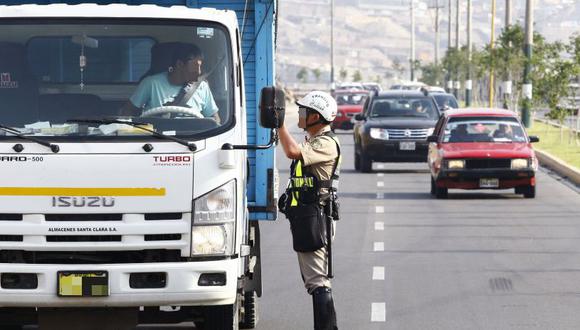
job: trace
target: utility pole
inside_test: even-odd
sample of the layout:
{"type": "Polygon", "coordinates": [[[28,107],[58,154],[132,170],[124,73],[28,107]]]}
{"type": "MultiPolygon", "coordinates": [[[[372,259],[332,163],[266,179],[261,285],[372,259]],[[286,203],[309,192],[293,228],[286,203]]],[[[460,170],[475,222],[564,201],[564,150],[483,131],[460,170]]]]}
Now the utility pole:
{"type": "Polygon", "coordinates": [[[439,5],[439,0],[435,0],[435,5],[428,8],[430,9],[434,9],[435,11],[435,34],[434,63],[435,65],[439,64],[440,58],[440,23],[439,14],[440,10],[444,7],[439,5]]]}
{"type": "Polygon", "coordinates": [[[415,23],[414,4],[414,0],[410,0],[411,25],[411,44],[410,65],[410,75],[411,81],[415,81],[415,23]]]}
{"type": "MultiPolygon", "coordinates": [[[[490,50],[493,55],[495,44],[494,46],[495,41],[495,26],[496,4],[496,0],[492,0],[492,6],[491,29],[491,33],[490,50]]],[[[489,107],[493,109],[494,103],[494,90],[495,92],[494,85],[495,84],[494,77],[494,71],[493,62],[490,71],[489,94],[489,107]]]]}
{"type": "MultiPolygon", "coordinates": [[[[503,102],[504,102],[503,106],[505,109],[509,109],[510,97],[512,93],[512,88],[511,73],[508,69],[505,76],[505,81],[504,81],[502,90],[503,92],[503,102]]],[[[512,7],[511,0],[505,0],[505,6],[506,4],[505,13],[505,31],[510,27],[512,17],[511,13],[512,7]]],[[[511,46],[511,42],[510,44],[509,46],[511,46]]]]}
{"type": "Polygon", "coordinates": [[[468,0],[467,17],[467,42],[468,62],[467,79],[465,83],[465,99],[467,107],[471,106],[472,100],[472,86],[471,73],[472,67],[471,69],[472,55],[472,0],[468,0]]]}
{"type": "Polygon", "coordinates": [[[331,31],[330,40],[330,55],[331,59],[330,78],[330,87],[331,91],[335,89],[335,85],[334,64],[334,0],[330,0],[330,27],[331,31]]]}
{"type": "MultiPolygon", "coordinates": [[[[456,23],[455,29],[456,31],[455,48],[458,53],[460,50],[460,15],[461,9],[460,4],[460,0],[457,0],[456,3],[456,19],[455,17],[456,23]]],[[[460,87],[459,69],[457,68],[456,67],[455,74],[454,89],[454,93],[455,97],[459,99],[459,95],[460,87]]]]}
{"type": "MultiPolygon", "coordinates": [[[[448,0],[448,52],[451,50],[452,46],[452,39],[451,35],[452,27],[452,0],[448,0]]],[[[451,94],[453,87],[453,81],[452,77],[451,68],[447,68],[447,92],[451,94]]]]}
{"type": "Polygon", "coordinates": [[[524,71],[524,78],[522,90],[524,101],[522,112],[522,121],[525,126],[529,128],[531,123],[531,116],[530,116],[533,86],[530,75],[532,67],[531,62],[533,47],[533,25],[534,19],[533,14],[534,10],[533,6],[535,2],[532,0],[526,0],[526,30],[524,50],[527,59],[524,71]]]}

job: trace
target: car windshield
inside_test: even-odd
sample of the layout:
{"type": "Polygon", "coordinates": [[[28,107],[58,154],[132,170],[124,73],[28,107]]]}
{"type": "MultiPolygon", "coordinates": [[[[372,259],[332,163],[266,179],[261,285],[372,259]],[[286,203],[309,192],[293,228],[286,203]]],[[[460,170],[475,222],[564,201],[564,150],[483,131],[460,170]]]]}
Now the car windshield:
{"type": "Polygon", "coordinates": [[[439,115],[432,100],[428,98],[399,97],[397,98],[385,98],[377,99],[373,102],[369,117],[419,117],[433,119],[433,120],[437,119],[439,115]]]}
{"type": "Polygon", "coordinates": [[[220,25],[197,21],[189,21],[178,24],[161,22],[148,19],[128,21],[111,19],[72,19],[10,19],[1,21],[0,40],[0,124],[15,128],[24,134],[43,136],[64,136],[70,139],[89,136],[113,136],[150,134],[139,129],[120,124],[101,125],[97,123],[71,123],[66,121],[78,119],[120,119],[147,124],[148,128],[167,135],[210,136],[219,132],[219,128],[233,123],[233,90],[232,57],[228,31],[220,25]]]}
{"type": "Polygon", "coordinates": [[[452,108],[455,109],[459,108],[459,106],[456,100],[452,95],[442,94],[433,94],[434,97],[439,107],[442,109],[452,108]]]}
{"type": "Polygon", "coordinates": [[[368,96],[369,95],[358,93],[342,93],[336,95],[335,98],[337,102],[337,105],[362,105],[365,101],[368,96]]]}
{"type": "Polygon", "coordinates": [[[459,118],[451,118],[445,128],[445,133],[443,142],[448,143],[483,142],[489,142],[510,143],[517,142],[519,143],[526,142],[526,136],[523,129],[518,121],[514,118],[507,117],[503,118],[483,117],[461,117],[459,118]]]}

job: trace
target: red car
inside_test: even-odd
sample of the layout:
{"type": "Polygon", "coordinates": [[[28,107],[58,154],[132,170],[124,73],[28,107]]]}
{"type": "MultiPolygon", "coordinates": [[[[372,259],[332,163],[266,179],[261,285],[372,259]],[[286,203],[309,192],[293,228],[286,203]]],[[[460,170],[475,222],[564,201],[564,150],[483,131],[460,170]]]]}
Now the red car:
{"type": "Polygon", "coordinates": [[[515,113],[511,111],[494,109],[459,109],[446,111],[436,125],[433,135],[427,138],[430,143],[428,159],[431,175],[431,194],[439,198],[446,198],[450,188],[459,189],[515,189],[515,193],[522,194],[527,198],[534,198],[536,193],[535,173],[538,167],[538,163],[533,150],[531,144],[539,141],[538,137],[527,135],[515,113]]]}
{"type": "Polygon", "coordinates": [[[369,92],[364,90],[337,90],[333,95],[337,102],[338,108],[337,116],[332,125],[332,129],[352,129],[354,125],[352,120],[355,115],[362,112],[364,103],[368,97],[369,92]]]}

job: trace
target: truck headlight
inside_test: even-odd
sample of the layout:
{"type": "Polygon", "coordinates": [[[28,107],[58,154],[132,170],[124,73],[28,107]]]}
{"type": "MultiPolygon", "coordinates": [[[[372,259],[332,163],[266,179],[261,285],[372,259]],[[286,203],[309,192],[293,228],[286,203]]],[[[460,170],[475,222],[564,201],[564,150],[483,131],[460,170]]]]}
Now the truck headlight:
{"type": "Polygon", "coordinates": [[[447,164],[448,169],[463,169],[465,166],[465,160],[449,160],[447,164]]]}
{"type": "Polygon", "coordinates": [[[236,191],[235,180],[230,182],[193,201],[193,214],[191,252],[192,256],[211,255],[219,254],[226,255],[233,253],[235,221],[236,191]]]}
{"type": "Polygon", "coordinates": [[[374,139],[383,140],[389,140],[389,134],[387,130],[386,129],[376,128],[371,128],[370,131],[370,137],[374,139]]]}
{"type": "Polygon", "coordinates": [[[529,160],[524,158],[520,158],[518,159],[512,159],[511,162],[511,169],[521,169],[528,168],[529,166],[529,160]]]}

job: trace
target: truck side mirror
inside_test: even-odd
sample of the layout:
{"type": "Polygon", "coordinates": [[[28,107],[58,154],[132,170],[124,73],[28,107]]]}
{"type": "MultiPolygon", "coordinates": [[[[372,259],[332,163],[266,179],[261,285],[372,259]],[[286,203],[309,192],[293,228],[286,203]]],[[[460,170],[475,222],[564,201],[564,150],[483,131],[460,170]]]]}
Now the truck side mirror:
{"type": "Polygon", "coordinates": [[[282,90],[273,86],[263,87],[261,91],[260,104],[259,106],[260,110],[260,125],[265,128],[276,129],[280,128],[284,122],[285,114],[285,94],[282,90]]]}

